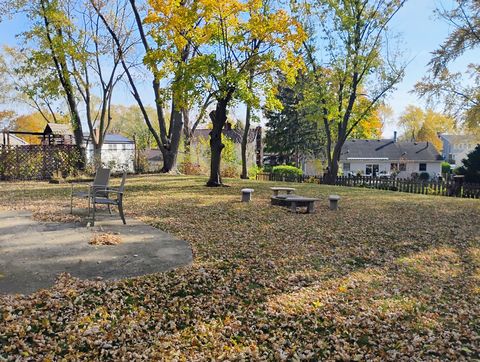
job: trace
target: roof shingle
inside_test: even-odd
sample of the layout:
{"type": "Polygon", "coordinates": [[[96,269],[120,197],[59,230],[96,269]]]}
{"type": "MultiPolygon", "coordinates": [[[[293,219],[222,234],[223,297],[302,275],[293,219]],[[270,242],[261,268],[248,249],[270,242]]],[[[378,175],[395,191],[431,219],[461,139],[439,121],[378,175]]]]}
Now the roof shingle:
{"type": "Polygon", "coordinates": [[[375,159],[398,160],[425,161],[441,161],[442,157],[431,143],[427,142],[395,142],[391,139],[375,140],[353,139],[346,141],[342,149],[341,156],[342,161],[354,159],[375,159]]]}

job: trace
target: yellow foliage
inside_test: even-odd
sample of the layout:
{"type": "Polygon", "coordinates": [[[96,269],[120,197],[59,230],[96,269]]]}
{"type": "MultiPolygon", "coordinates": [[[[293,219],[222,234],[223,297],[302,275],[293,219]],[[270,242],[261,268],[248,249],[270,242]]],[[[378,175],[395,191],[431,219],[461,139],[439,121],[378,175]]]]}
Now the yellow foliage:
{"type": "Polygon", "coordinates": [[[241,86],[252,72],[259,74],[264,78],[257,88],[266,90],[271,87],[271,79],[267,74],[273,70],[279,70],[285,73],[288,80],[293,82],[298,70],[303,64],[297,52],[306,36],[301,24],[294,19],[284,10],[275,8],[275,4],[262,0],[202,0],[182,2],[175,0],[148,0],[151,8],[144,22],[154,26],[154,36],[158,39],[159,49],[146,56],[146,62],[155,63],[162,62],[163,76],[170,70],[174,71],[186,86],[192,87],[195,75],[214,79],[212,83],[216,85],[219,97],[228,89],[233,88],[238,91],[237,97],[252,104],[258,103],[259,95],[253,94],[241,86]],[[179,65],[186,48],[196,55],[188,62],[183,62],[185,67],[180,70],[179,65]]]}
{"type": "MultiPolygon", "coordinates": [[[[13,120],[13,128],[15,131],[36,132],[43,132],[45,128],[47,123],[43,117],[37,112],[25,115],[21,115],[13,120]]],[[[26,141],[30,144],[40,144],[41,140],[40,136],[30,135],[17,135],[26,141]]]]}

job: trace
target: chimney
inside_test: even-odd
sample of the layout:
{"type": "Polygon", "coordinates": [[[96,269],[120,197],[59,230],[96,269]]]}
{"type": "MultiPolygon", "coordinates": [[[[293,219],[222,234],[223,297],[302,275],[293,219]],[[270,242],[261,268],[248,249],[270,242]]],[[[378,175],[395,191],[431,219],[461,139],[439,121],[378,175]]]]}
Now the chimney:
{"type": "Polygon", "coordinates": [[[393,142],[397,142],[397,131],[394,131],[394,133],[393,142]]]}

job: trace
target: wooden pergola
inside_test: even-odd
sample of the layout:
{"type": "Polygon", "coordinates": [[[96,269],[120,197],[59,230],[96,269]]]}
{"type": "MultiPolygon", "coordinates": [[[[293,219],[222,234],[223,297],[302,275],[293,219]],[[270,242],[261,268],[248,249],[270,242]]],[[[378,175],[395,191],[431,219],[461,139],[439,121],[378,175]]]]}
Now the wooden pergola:
{"type": "Polygon", "coordinates": [[[10,135],[21,135],[38,136],[41,140],[42,145],[75,145],[73,134],[69,125],[63,124],[48,123],[43,132],[17,131],[12,131],[7,129],[3,129],[2,134],[3,141],[3,145],[11,146],[10,135]]]}

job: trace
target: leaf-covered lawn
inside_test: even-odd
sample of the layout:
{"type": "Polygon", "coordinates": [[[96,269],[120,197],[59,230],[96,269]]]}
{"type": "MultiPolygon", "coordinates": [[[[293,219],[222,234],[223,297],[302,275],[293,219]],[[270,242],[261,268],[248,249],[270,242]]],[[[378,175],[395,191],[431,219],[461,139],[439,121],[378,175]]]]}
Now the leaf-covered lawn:
{"type": "MultiPolygon", "coordinates": [[[[0,356],[7,359],[43,360],[71,359],[178,360],[324,360],[468,360],[480,358],[480,201],[305,184],[291,184],[302,194],[321,198],[315,214],[292,214],[285,208],[269,206],[271,183],[228,180],[229,188],[205,188],[203,178],[167,176],[146,176],[129,179],[125,203],[127,213],[190,242],[195,256],[194,265],[169,272],[113,282],[81,281],[63,274],[54,287],[28,296],[0,296],[0,356]],[[332,193],[342,195],[338,212],[328,211],[327,196],[332,193]],[[247,186],[255,189],[252,203],[240,203],[240,188],[247,186]]],[[[5,208],[17,207],[31,209],[39,219],[64,219],[69,186],[25,183],[0,185],[0,205],[5,208]]]]}

